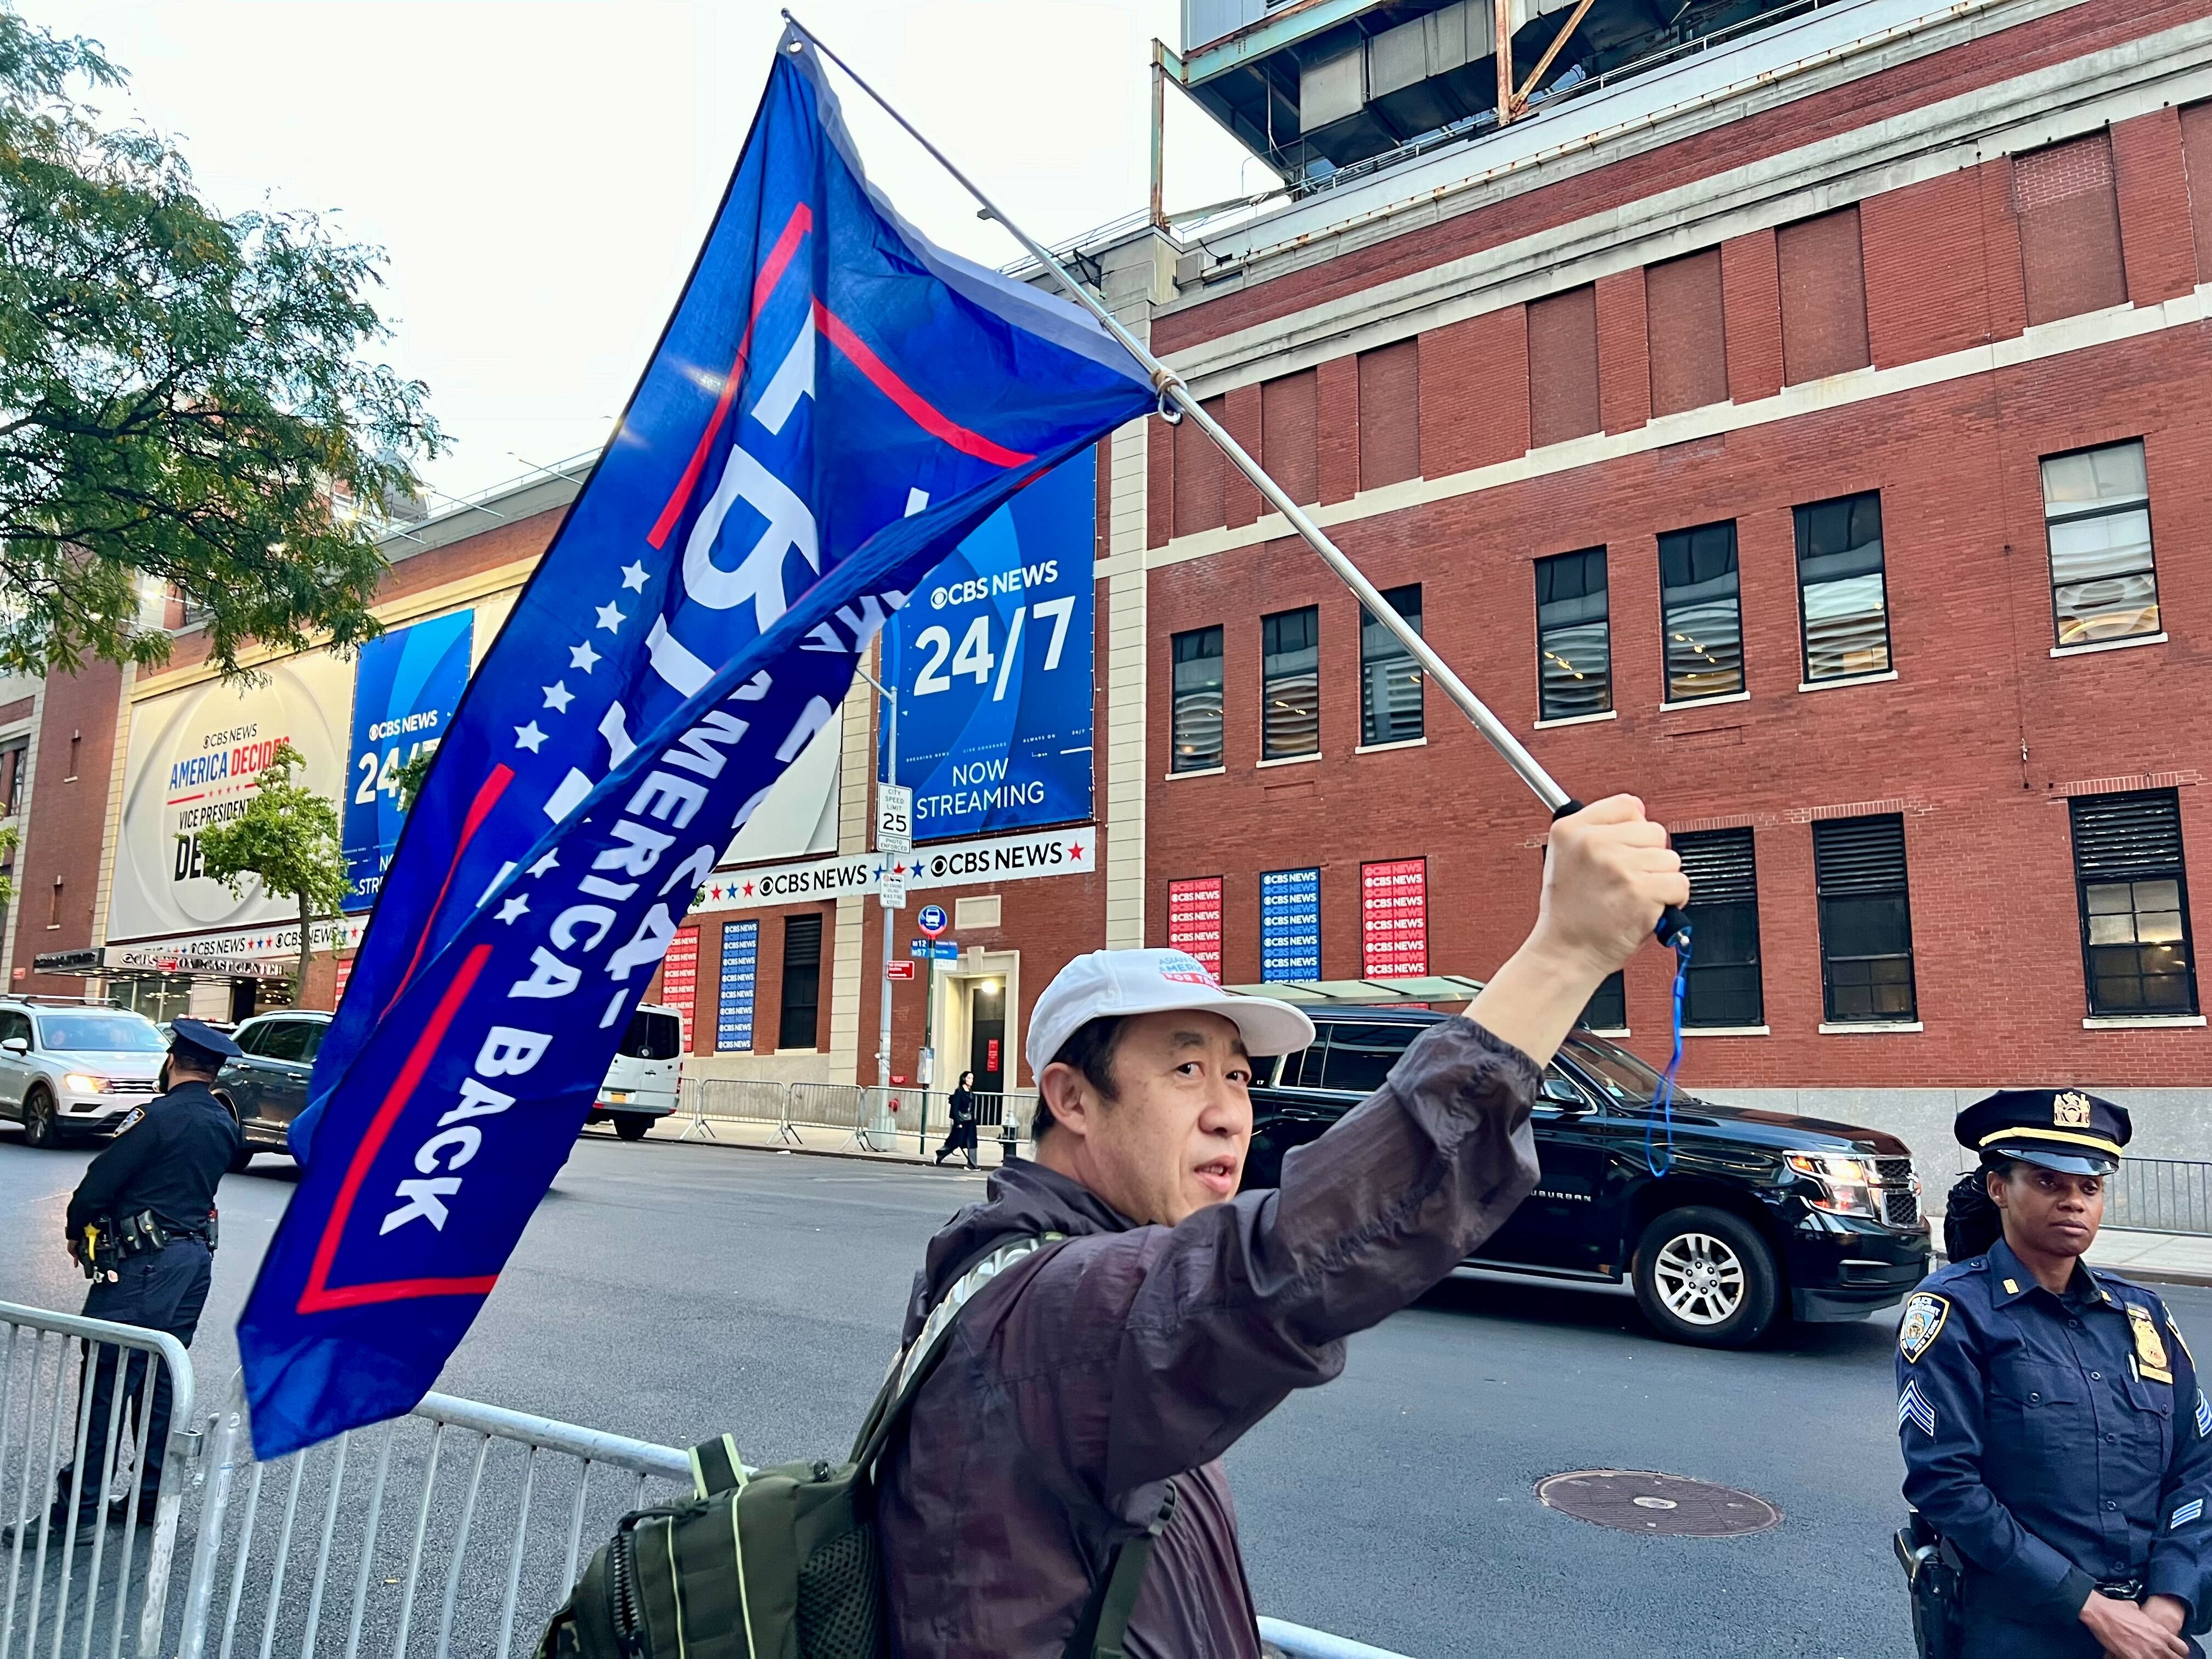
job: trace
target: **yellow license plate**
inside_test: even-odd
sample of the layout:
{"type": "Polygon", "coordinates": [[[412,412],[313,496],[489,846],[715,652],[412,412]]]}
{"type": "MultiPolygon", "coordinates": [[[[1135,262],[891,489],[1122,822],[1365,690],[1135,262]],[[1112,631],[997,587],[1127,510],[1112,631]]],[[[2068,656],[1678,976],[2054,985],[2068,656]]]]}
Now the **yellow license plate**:
{"type": "Polygon", "coordinates": [[[605,1099],[615,1103],[626,1103],[629,1097],[629,1091],[607,1091],[605,1099]]]}

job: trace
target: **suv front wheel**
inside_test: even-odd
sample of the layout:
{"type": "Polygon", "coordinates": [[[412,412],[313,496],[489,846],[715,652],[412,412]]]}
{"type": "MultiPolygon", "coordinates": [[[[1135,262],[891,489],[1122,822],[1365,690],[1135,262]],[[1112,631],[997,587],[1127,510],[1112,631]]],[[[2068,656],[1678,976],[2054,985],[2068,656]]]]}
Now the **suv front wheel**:
{"type": "Polygon", "coordinates": [[[1633,1273],[1634,1291],[1644,1314],[1661,1334],[1672,1340],[1699,1346],[1736,1349],[1753,1343],[1773,1324],[1781,1306],[1780,1276],[1771,1249],[1753,1226],[1728,1211],[1705,1206],[1685,1206],[1661,1215],[1646,1228],[1637,1247],[1633,1273]]]}
{"type": "Polygon", "coordinates": [[[26,1142],[31,1146],[42,1149],[57,1149],[63,1142],[57,1122],[56,1106],[52,1095],[43,1087],[34,1087],[26,1097],[23,1113],[26,1142]]]}

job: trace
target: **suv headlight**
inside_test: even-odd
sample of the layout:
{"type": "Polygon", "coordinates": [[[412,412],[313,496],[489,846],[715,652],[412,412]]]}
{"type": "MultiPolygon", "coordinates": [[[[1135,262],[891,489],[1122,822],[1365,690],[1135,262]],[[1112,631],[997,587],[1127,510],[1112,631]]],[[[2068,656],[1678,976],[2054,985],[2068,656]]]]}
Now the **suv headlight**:
{"type": "Polygon", "coordinates": [[[79,1073],[70,1073],[64,1075],[61,1080],[64,1089],[71,1092],[84,1094],[98,1094],[108,1091],[112,1085],[110,1080],[104,1076],[79,1073]]]}
{"type": "Polygon", "coordinates": [[[1790,1169],[1818,1182],[1826,1195],[1809,1200],[1815,1207],[1838,1215],[1884,1220],[1883,1184],[1875,1159],[1821,1153],[1793,1152],[1784,1155],[1790,1169]]]}

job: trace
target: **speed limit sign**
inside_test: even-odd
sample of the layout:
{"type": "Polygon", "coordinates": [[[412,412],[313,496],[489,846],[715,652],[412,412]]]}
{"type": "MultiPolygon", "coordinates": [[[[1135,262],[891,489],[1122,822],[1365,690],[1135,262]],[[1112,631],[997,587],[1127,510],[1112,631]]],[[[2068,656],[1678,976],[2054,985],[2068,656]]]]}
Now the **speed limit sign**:
{"type": "Polygon", "coordinates": [[[877,851],[897,854],[908,854],[912,850],[911,829],[912,790],[908,787],[879,783],[878,792],[877,851]]]}

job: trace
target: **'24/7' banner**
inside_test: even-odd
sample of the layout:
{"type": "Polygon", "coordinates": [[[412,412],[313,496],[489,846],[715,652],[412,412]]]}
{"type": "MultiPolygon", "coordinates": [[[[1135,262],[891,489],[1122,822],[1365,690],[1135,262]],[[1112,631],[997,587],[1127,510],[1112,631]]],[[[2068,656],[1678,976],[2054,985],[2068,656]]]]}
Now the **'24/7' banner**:
{"type": "Polygon", "coordinates": [[[848,691],[860,656],[929,569],[1013,493],[1156,403],[1147,375],[1079,309],[937,250],[867,186],[813,52],[787,32],[745,150],[680,302],[612,439],[465,694],[409,819],[292,1138],[306,1167],[238,1326],[257,1453],[265,1460],[417,1403],[472,1320],[574,1141],[635,1005],[724,848],[848,691]]]}
{"type": "Polygon", "coordinates": [[[1087,819],[1092,811],[1093,591],[1097,470],[1095,451],[1086,451],[1060,465],[1002,507],[925,580],[885,632],[884,658],[899,699],[896,780],[914,790],[914,833],[919,840],[977,835],[1087,819]]]}
{"type": "Polygon", "coordinates": [[[425,747],[434,751],[469,678],[473,611],[462,611],[389,633],[363,646],[357,659],[343,838],[348,871],[347,910],[367,908],[374,903],[403,825],[398,774],[425,747]]]}

